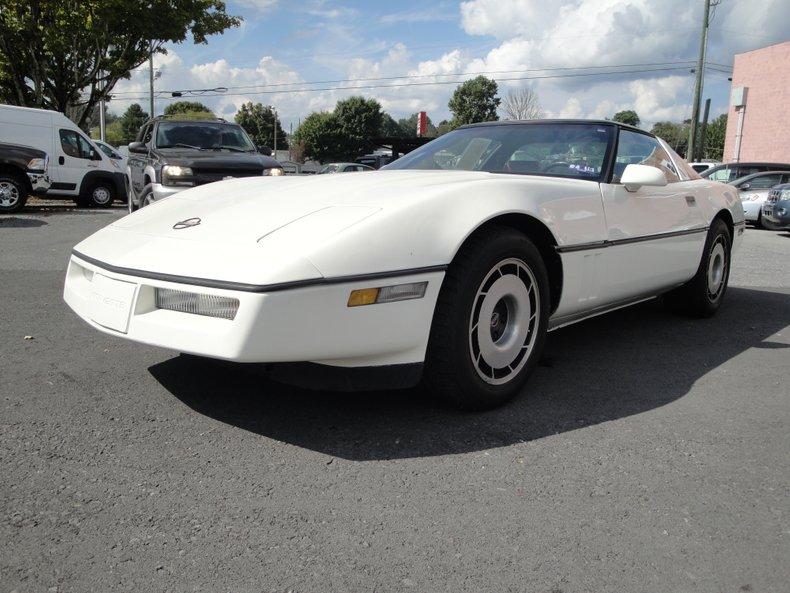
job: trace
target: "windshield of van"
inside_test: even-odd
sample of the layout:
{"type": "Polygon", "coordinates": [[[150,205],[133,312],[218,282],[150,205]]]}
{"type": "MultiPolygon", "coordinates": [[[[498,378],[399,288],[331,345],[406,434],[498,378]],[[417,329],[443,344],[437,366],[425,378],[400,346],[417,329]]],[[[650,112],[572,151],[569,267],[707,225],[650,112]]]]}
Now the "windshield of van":
{"type": "Polygon", "coordinates": [[[157,129],[156,138],[156,148],[189,148],[201,150],[225,150],[239,152],[256,151],[255,147],[241,127],[237,125],[208,122],[160,122],[157,129]]]}
{"type": "Polygon", "coordinates": [[[613,140],[613,126],[590,123],[530,123],[482,126],[459,129],[446,134],[408,154],[383,168],[388,169],[429,169],[483,171],[487,172],[566,177],[600,181],[613,140]]]}

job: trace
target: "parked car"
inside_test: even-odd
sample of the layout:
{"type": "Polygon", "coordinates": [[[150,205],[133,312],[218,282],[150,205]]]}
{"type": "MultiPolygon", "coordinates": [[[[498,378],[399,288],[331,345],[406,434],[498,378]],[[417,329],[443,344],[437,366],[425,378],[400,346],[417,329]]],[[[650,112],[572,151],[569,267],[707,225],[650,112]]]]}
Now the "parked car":
{"type": "Polygon", "coordinates": [[[126,196],[123,171],[114,160],[103,155],[100,149],[70,120],[62,113],[47,110],[5,105],[0,105],[0,137],[3,141],[32,147],[46,153],[51,157],[48,172],[51,184],[46,193],[48,198],[69,198],[83,206],[108,207],[115,200],[125,200],[126,196]]]}
{"type": "Polygon", "coordinates": [[[181,199],[164,201],[118,221],[87,238],[73,249],[63,295],[70,308],[95,328],[112,335],[192,354],[237,361],[264,362],[274,378],[316,387],[404,387],[423,379],[428,390],[463,408],[482,409],[499,405],[518,394],[538,361],[547,332],[660,294],[671,309],[695,316],[713,316],[722,304],[728,281],[732,251],[739,246],[746,221],[734,187],[702,180],[666,143],[647,132],[611,121],[534,120],[493,122],[460,127],[407,154],[377,174],[234,179],[184,191],[181,199]],[[449,152],[458,158],[436,158],[449,152]]]}
{"type": "Polygon", "coordinates": [[[278,176],[283,175],[283,170],[278,161],[260,152],[272,152],[264,147],[257,148],[240,125],[220,119],[202,120],[183,120],[174,118],[158,117],[147,122],[141,127],[136,141],[130,144],[127,174],[130,186],[130,211],[170,196],[185,189],[229,178],[242,177],[278,176]]]}
{"type": "Polygon", "coordinates": [[[358,172],[371,171],[376,170],[372,167],[357,163],[344,163],[330,163],[323,166],[319,172],[319,174],[326,174],[348,172],[358,172]]]}
{"type": "Polygon", "coordinates": [[[125,171],[126,169],[128,157],[128,148],[124,147],[126,154],[123,154],[120,149],[118,149],[100,140],[92,140],[107,157],[116,161],[121,171],[125,171]]]}
{"type": "Polygon", "coordinates": [[[0,213],[11,213],[22,209],[30,193],[44,193],[51,185],[47,174],[48,166],[48,158],[45,152],[31,147],[5,143],[0,143],[0,213]]]}
{"type": "Polygon", "coordinates": [[[692,168],[699,173],[701,173],[713,167],[720,165],[721,163],[717,161],[702,161],[696,162],[689,163],[692,168]]]}
{"type": "Polygon", "coordinates": [[[370,154],[359,157],[355,159],[356,163],[364,165],[375,169],[379,169],[396,160],[390,152],[375,153],[375,152],[370,154]]]}
{"type": "Polygon", "coordinates": [[[790,170],[788,171],[771,171],[751,174],[733,181],[729,183],[738,189],[743,207],[746,220],[755,224],[758,228],[762,226],[761,214],[763,205],[768,197],[769,190],[778,184],[790,182],[790,170]]]}
{"type": "Polygon", "coordinates": [[[774,187],[770,190],[767,198],[762,208],[762,215],[763,223],[768,229],[775,230],[790,229],[790,183],[785,183],[774,187]]]}
{"type": "Polygon", "coordinates": [[[729,183],[744,176],[755,173],[771,171],[790,171],[790,164],[786,163],[744,162],[717,165],[700,173],[701,177],[725,183],[729,183]]]}

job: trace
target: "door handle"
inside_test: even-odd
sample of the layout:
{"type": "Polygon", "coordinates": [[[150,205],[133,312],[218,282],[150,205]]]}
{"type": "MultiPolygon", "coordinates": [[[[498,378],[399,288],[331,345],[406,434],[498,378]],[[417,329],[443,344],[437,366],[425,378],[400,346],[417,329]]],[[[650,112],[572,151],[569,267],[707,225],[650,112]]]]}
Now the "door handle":
{"type": "Polygon", "coordinates": [[[58,160],[59,165],[64,165],[65,163],[65,158],[62,156],[60,156],[58,160]]]}

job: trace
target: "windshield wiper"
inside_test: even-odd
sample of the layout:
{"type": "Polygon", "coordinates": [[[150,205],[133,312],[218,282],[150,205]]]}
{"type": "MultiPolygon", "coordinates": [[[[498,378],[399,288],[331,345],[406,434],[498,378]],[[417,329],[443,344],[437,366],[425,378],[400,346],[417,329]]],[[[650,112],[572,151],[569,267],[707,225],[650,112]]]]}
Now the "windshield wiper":
{"type": "Polygon", "coordinates": [[[174,143],[176,144],[158,146],[158,148],[168,148],[181,147],[188,148],[196,150],[204,150],[204,149],[200,147],[182,143],[174,143]]]}
{"type": "Polygon", "coordinates": [[[211,148],[214,150],[220,150],[225,149],[236,152],[248,152],[248,150],[241,149],[237,147],[231,146],[224,145],[220,146],[216,146],[211,148]]]}

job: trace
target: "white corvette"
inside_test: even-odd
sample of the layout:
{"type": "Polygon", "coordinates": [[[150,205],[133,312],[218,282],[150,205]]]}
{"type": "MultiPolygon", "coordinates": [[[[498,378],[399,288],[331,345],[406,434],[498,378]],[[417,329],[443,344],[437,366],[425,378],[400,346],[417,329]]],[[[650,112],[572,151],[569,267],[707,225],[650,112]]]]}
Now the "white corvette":
{"type": "Polygon", "coordinates": [[[63,297],[77,314],[102,332],[183,352],[236,361],[265,363],[275,378],[322,387],[399,387],[423,381],[437,394],[463,408],[480,409],[499,405],[518,393],[538,360],[547,331],[662,294],[671,308],[702,317],[716,312],[726,292],[732,250],[739,244],[746,222],[735,188],[700,178],[666,143],[638,129],[608,121],[538,120],[529,122],[496,122],[462,127],[431,142],[379,171],[361,175],[228,180],[188,190],[123,218],[85,239],[72,250],[63,297]]]}

